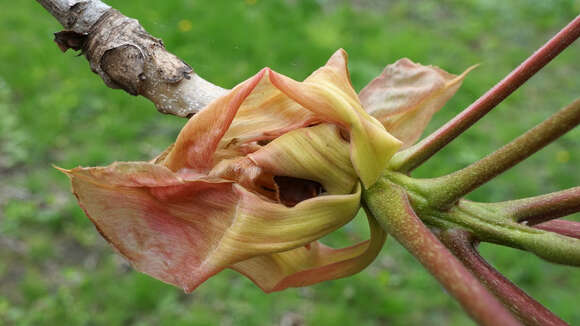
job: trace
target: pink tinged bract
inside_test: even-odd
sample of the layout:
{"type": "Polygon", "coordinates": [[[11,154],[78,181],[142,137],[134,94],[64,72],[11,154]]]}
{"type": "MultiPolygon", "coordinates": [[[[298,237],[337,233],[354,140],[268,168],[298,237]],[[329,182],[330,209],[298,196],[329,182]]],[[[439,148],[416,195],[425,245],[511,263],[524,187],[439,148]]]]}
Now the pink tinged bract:
{"type": "Polygon", "coordinates": [[[415,63],[408,59],[404,58],[386,67],[380,76],[371,81],[360,93],[360,101],[368,113],[379,120],[392,135],[403,142],[403,148],[409,147],[418,140],[434,114],[441,109],[460,87],[465,76],[477,66],[472,66],[459,75],[454,75],[434,66],[426,66],[415,63]]]}
{"type": "Polygon", "coordinates": [[[365,267],[376,257],[387,235],[370,219],[371,240],[347,248],[333,249],[315,241],[350,221],[360,209],[361,184],[368,188],[375,182],[401,144],[381,124],[364,111],[350,83],[344,51],[338,50],[326,64],[302,82],[293,81],[266,68],[205,108],[187,122],[174,144],[151,162],[125,162],[103,167],[63,170],[71,179],[74,192],[81,206],[103,236],[137,269],[163,281],[191,291],[212,275],[226,268],[232,268],[247,276],[267,292],[352,275],[365,267]]]}

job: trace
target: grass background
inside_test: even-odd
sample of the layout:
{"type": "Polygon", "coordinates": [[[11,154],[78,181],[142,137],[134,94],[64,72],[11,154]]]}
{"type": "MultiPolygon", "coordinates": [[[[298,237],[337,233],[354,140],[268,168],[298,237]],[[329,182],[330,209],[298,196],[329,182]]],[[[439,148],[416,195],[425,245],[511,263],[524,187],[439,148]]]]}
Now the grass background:
{"type": "MultiPolygon", "coordinates": [[[[473,324],[450,297],[397,243],[389,239],[383,252],[371,267],[351,278],[265,295],[246,278],[229,271],[219,274],[189,295],[130,269],[100,237],[78,207],[69,190],[68,179],[50,166],[105,165],[114,161],[148,160],[173,141],[185,120],[159,114],[149,102],[106,87],[88,68],[88,63],[71,52],[63,55],[52,41],[52,33],[61,29],[57,22],[34,1],[4,2],[0,14],[0,224],[0,325],[408,325],[412,324],[465,325],[473,324]]],[[[109,0],[109,4],[140,21],[148,31],[164,40],[168,49],[190,63],[200,75],[223,87],[231,87],[266,66],[300,80],[318,67],[340,46],[349,52],[353,84],[359,90],[388,64],[403,56],[456,73],[477,62],[482,66],[469,75],[459,92],[435,118],[428,131],[435,129],[478,97],[580,12],[580,1],[519,1],[483,0],[455,1],[289,0],[203,1],[199,0],[137,1],[109,0]]],[[[437,176],[465,166],[522,133],[580,95],[580,46],[574,45],[473,128],[418,170],[416,176],[437,176]]],[[[527,161],[469,195],[472,200],[498,201],[550,192],[580,184],[580,132],[577,128],[527,161]]],[[[580,270],[545,263],[531,254],[484,244],[481,251],[498,269],[571,324],[580,324],[580,270]]],[[[368,231],[360,218],[326,239],[332,245],[343,245],[364,239],[368,231]]]]}

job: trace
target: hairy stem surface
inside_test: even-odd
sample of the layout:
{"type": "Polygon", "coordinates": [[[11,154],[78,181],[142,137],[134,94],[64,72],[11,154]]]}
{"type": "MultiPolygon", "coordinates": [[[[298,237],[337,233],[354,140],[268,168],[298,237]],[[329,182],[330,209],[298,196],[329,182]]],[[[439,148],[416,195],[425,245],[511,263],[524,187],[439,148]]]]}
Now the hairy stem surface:
{"type": "Polygon", "coordinates": [[[420,212],[421,216],[436,217],[445,221],[453,223],[459,227],[470,231],[477,240],[490,242],[523,250],[533,253],[550,262],[574,266],[580,266],[580,240],[531,227],[515,222],[498,212],[478,203],[466,201],[461,201],[447,211],[441,211],[433,210],[429,212],[420,212]]]}
{"type": "Polygon", "coordinates": [[[502,306],[500,302],[487,291],[483,286],[429,230],[419,219],[415,214],[409,202],[405,190],[385,179],[381,179],[365,193],[365,201],[368,208],[380,225],[417,258],[429,271],[460,303],[469,314],[481,325],[519,325],[518,321],[502,306]]]}
{"type": "Polygon", "coordinates": [[[433,205],[428,197],[433,195],[423,179],[416,179],[400,173],[386,171],[384,178],[405,189],[413,210],[421,220],[432,228],[445,230],[459,228],[469,231],[477,240],[499,244],[531,252],[548,261],[565,265],[580,266],[580,240],[552,232],[548,232],[519,223],[493,204],[472,202],[467,200],[461,200],[451,206],[443,209],[433,205]]]}
{"type": "Polygon", "coordinates": [[[580,123],[580,98],[543,122],[493,153],[463,169],[443,177],[427,180],[426,183],[430,202],[434,207],[446,208],[468,193],[520,162],[570,130],[580,123]]]}
{"type": "Polygon", "coordinates": [[[527,198],[515,200],[496,203],[484,204],[513,220],[519,222],[525,222],[529,225],[533,225],[572,214],[580,211],[580,186],[548,194],[527,198]]]}

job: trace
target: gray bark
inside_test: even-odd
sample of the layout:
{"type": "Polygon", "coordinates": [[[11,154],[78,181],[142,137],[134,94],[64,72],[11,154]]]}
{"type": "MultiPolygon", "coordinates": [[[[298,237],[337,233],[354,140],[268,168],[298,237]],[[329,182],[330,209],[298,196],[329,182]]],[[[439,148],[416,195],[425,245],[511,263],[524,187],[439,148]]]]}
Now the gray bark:
{"type": "Polygon", "coordinates": [[[63,25],[65,31],[55,34],[55,40],[63,52],[70,48],[83,51],[90,64],[91,69],[101,77],[107,86],[114,88],[120,88],[133,95],[141,95],[151,100],[160,112],[185,117],[190,117],[216,98],[226,93],[226,90],[211,83],[198,76],[188,64],[166,50],[163,42],[147,33],[137,20],[125,16],[99,0],[36,0],[63,25]]]}

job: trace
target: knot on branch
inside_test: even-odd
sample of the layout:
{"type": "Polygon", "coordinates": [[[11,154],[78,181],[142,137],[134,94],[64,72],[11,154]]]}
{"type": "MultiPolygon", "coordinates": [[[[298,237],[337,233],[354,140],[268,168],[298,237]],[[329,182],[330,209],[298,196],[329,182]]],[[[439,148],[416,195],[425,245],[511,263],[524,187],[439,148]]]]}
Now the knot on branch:
{"type": "Polygon", "coordinates": [[[62,31],[60,32],[54,33],[54,41],[58,46],[62,52],[66,52],[69,48],[77,51],[82,50],[86,42],[88,35],[87,33],[79,33],[72,31],[62,31]]]}
{"type": "Polygon", "coordinates": [[[163,42],[147,33],[137,20],[126,17],[117,10],[111,9],[104,14],[93,26],[84,45],[84,51],[92,70],[99,75],[110,88],[120,88],[133,95],[143,95],[145,90],[159,83],[175,84],[184,79],[189,79],[194,70],[178,57],[166,51],[163,42]]]}

